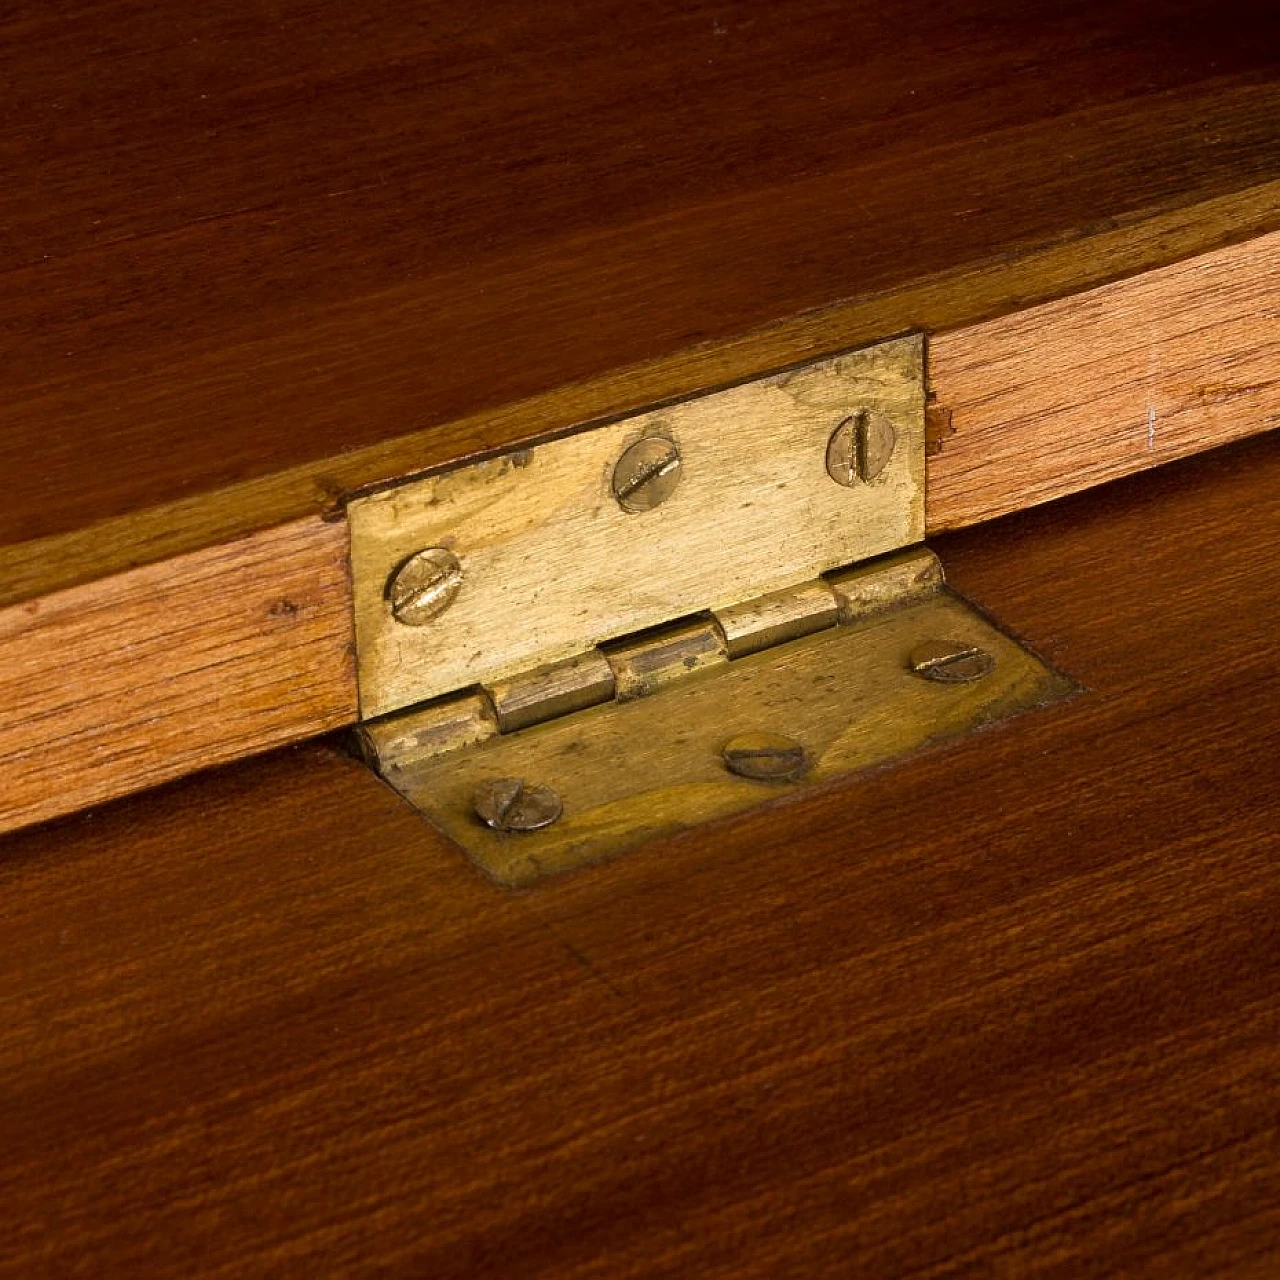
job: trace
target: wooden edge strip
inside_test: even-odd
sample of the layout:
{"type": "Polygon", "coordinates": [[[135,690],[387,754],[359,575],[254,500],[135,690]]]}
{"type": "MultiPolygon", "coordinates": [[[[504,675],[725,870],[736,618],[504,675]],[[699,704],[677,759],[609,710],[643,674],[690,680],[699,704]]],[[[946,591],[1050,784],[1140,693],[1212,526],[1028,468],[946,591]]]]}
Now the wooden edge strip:
{"type": "Polygon", "coordinates": [[[930,342],[927,369],[935,416],[948,419],[928,468],[927,525],[934,532],[970,525],[1280,426],[1280,232],[1007,316],[936,337],[930,342]]]}
{"type": "Polygon", "coordinates": [[[733,341],[714,343],[335,457],[59,535],[0,548],[0,607],[242,536],[262,528],[309,516],[339,514],[344,496],[360,488],[442,467],[658,404],[911,331],[935,333],[977,322],[1026,304],[1060,297],[1280,228],[1279,180],[1208,200],[1199,200],[1174,209],[1145,210],[1046,244],[1025,245],[987,264],[940,275],[895,291],[856,298],[757,330],[733,341]]]}
{"type": "Polygon", "coordinates": [[[350,723],[356,716],[356,684],[345,527],[312,518],[0,610],[0,831],[14,829],[350,723]]]}
{"type": "MultiPolygon", "coordinates": [[[[0,610],[0,831],[10,830],[355,721],[357,708],[346,525],[311,516],[0,610]]],[[[949,412],[951,432],[937,431],[941,451],[929,459],[928,531],[967,525],[1280,425],[1280,233],[1273,233],[1058,301],[932,338],[929,371],[936,412],[949,412]]]]}

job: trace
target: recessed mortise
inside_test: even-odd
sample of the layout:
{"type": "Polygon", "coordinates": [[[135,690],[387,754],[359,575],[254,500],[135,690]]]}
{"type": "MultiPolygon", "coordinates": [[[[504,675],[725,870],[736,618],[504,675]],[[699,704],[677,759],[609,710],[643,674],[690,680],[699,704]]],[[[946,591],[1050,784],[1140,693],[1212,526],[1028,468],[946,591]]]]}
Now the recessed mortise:
{"type": "MultiPolygon", "coordinates": [[[[670,679],[627,701],[608,701],[452,750],[437,751],[434,738],[421,748],[431,707],[410,714],[408,726],[370,729],[380,743],[398,738],[411,744],[383,774],[500,884],[525,885],[700,823],[745,811],[761,803],[894,761],[1063,696],[1073,687],[956,598],[936,579],[932,590],[905,591],[896,602],[868,602],[868,610],[817,632],[670,679]],[[965,637],[966,645],[949,652],[920,653],[933,637],[965,637]],[[537,786],[549,789],[559,801],[538,801],[537,786]],[[969,661],[988,669],[978,680],[969,661]]],[[[896,561],[881,571],[895,584],[917,578],[896,561]]]]}
{"type": "Polygon", "coordinates": [[[622,454],[613,470],[612,492],[622,508],[631,513],[647,511],[667,500],[678,485],[683,464],[678,447],[673,440],[658,436],[649,436],[635,443],[622,454]]]}
{"type": "Polygon", "coordinates": [[[408,626],[420,626],[442,613],[455,598],[462,583],[463,573],[461,564],[456,556],[445,547],[432,547],[411,555],[394,570],[387,583],[386,596],[393,616],[398,623],[408,626]]]}

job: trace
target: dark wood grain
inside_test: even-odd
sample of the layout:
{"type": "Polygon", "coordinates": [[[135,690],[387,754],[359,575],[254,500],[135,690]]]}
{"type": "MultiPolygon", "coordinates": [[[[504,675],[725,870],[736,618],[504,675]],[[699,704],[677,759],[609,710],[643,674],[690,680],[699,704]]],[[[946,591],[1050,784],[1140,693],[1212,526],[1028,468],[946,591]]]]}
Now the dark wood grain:
{"type": "MultiPolygon", "coordinates": [[[[263,506],[236,534],[319,509],[348,483],[380,479],[374,459],[344,469],[340,454],[434,428],[846,300],[887,299],[840,335],[866,342],[910,322],[933,328],[1097,282],[1082,251],[1071,279],[1048,271],[960,307],[963,290],[901,314],[904,286],[1007,262],[1272,181],[1280,174],[1280,83],[1270,5],[1081,0],[1059,3],[797,0],[744,10],[717,3],[485,4],[462,11],[436,5],[177,4],[117,0],[76,6],[9,6],[0,24],[5,100],[0,135],[0,321],[4,358],[0,421],[0,545],[24,544],[303,467],[285,486],[248,495],[263,506]]],[[[1275,201],[1233,225],[1207,227],[1185,254],[1277,224],[1275,201]]],[[[448,440],[449,455],[509,441],[517,428],[473,425],[448,440]]],[[[1161,232],[1145,243],[1146,265],[1161,259],[1161,232]]],[[[401,471],[441,458],[396,457],[401,471]]]]}
{"type": "Polygon", "coordinates": [[[1280,678],[1273,655],[1280,440],[1270,436],[941,541],[951,579],[1088,687],[1080,698],[874,775],[685,835],[523,895],[493,889],[361,767],[322,745],[305,746],[0,842],[0,1126],[0,1268],[4,1274],[540,1276],[1273,1276],[1280,1243],[1280,888],[1274,870],[1280,839],[1280,678]]]}

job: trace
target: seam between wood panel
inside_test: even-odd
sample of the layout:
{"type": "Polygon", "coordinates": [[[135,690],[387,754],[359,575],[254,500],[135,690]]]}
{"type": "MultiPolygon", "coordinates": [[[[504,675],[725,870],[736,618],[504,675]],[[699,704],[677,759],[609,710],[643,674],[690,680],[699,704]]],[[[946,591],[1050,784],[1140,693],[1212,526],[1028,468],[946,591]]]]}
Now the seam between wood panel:
{"type": "Polygon", "coordinates": [[[369,447],[217,491],[102,522],[76,532],[0,548],[0,606],[213,545],[280,522],[337,511],[344,494],[364,486],[509,449],[527,441],[700,392],[911,330],[943,331],[1007,309],[1010,299],[1057,297],[1125,277],[1222,244],[1243,241],[1280,225],[1280,180],[1168,211],[1139,213],[1095,232],[1016,250],[996,263],[958,270],[910,287],[844,303],[772,324],[728,342],[718,342],[369,447]]]}

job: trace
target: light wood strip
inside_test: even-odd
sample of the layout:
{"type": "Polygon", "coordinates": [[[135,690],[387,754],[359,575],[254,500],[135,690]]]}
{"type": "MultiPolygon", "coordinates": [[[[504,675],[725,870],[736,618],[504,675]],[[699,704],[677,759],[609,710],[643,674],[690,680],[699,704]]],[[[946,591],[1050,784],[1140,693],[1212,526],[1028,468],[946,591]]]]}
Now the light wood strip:
{"type": "MultiPolygon", "coordinates": [[[[357,708],[345,524],[309,518],[0,609],[0,831],[39,821],[190,772],[352,722],[357,708]]],[[[1280,233],[1272,233],[1017,314],[937,335],[930,342],[930,381],[939,401],[952,410],[955,433],[929,464],[928,532],[962,527],[1280,424],[1280,233]]],[[[812,334],[795,349],[804,354],[828,321],[814,318],[812,334]]]]}
{"type": "Polygon", "coordinates": [[[355,717],[355,685],[345,526],[307,519],[0,611],[0,831],[40,821],[212,765],[334,728],[355,717]]]}
{"type": "Polygon", "coordinates": [[[951,412],[952,435],[929,465],[928,524],[932,531],[971,525],[1280,425],[1280,233],[1273,234],[932,339],[929,348],[929,381],[938,404],[951,412]]]}

